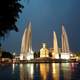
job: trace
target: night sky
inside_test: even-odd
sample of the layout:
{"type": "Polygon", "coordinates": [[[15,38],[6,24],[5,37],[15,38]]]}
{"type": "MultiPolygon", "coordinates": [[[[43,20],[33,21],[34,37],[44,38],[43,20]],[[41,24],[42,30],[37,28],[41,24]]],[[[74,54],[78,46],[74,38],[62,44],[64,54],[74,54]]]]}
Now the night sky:
{"type": "Polygon", "coordinates": [[[61,25],[64,24],[67,34],[68,34],[69,42],[70,47],[71,51],[80,51],[80,0],[22,0],[21,3],[22,5],[23,3],[24,7],[23,9],[21,14],[20,12],[20,18],[19,18],[17,23],[16,24],[18,25],[19,31],[17,34],[15,31],[11,31],[7,36],[3,42],[2,40],[3,49],[7,51],[19,53],[20,51],[21,44],[21,40],[23,33],[24,30],[26,25],[27,25],[30,20],[32,24],[32,44],[33,50],[34,50],[38,51],[41,47],[41,43],[46,42],[48,44],[48,48],[52,47],[52,32],[55,31],[56,31],[58,39],[59,47],[61,47],[61,25]]]}

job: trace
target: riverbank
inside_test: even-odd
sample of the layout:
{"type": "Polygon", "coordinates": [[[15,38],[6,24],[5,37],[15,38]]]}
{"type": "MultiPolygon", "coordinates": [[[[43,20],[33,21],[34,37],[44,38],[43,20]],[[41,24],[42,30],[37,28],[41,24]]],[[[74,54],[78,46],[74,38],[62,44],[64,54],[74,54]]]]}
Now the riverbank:
{"type": "Polygon", "coordinates": [[[7,61],[3,60],[5,61],[0,61],[0,64],[20,64],[33,63],[71,63],[75,62],[76,64],[76,62],[79,63],[80,63],[80,60],[72,59],[67,59],[69,60],[63,59],[58,59],[46,58],[34,58],[36,59],[28,60],[8,60],[10,61],[6,60],[7,61]]]}

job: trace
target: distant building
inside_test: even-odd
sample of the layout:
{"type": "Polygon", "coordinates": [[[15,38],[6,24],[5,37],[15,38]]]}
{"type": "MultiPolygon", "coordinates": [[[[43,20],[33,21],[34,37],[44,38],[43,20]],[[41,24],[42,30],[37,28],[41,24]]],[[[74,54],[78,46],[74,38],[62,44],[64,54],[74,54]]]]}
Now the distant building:
{"type": "Polygon", "coordinates": [[[46,45],[47,44],[43,43],[43,46],[40,50],[40,57],[49,57],[49,51],[46,47],[46,45]]]}

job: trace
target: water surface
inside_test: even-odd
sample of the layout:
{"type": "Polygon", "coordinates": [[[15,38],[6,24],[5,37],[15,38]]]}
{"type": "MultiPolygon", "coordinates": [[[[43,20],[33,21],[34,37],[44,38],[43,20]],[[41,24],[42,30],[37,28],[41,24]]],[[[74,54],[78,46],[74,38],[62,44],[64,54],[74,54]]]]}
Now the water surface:
{"type": "Polygon", "coordinates": [[[79,77],[80,71],[80,64],[78,63],[41,63],[39,64],[6,64],[4,65],[0,64],[0,80],[80,80],[80,75],[79,77]]]}

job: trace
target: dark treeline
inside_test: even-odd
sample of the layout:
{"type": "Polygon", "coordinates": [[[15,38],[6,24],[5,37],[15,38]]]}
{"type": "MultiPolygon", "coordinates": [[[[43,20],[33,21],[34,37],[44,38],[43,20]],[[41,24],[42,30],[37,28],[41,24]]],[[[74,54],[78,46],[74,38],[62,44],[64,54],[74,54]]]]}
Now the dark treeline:
{"type": "Polygon", "coordinates": [[[0,0],[0,39],[3,37],[5,37],[5,33],[6,34],[12,30],[16,31],[17,32],[18,32],[18,28],[16,24],[17,20],[19,17],[19,12],[23,12],[22,11],[23,6],[20,4],[20,0],[0,0]]]}
{"type": "Polygon", "coordinates": [[[10,52],[2,51],[2,53],[0,53],[1,54],[0,58],[8,58],[12,59],[13,57],[13,56],[10,52]]]}
{"type": "Polygon", "coordinates": [[[36,58],[40,57],[40,52],[34,52],[34,58],[36,58]]]}

